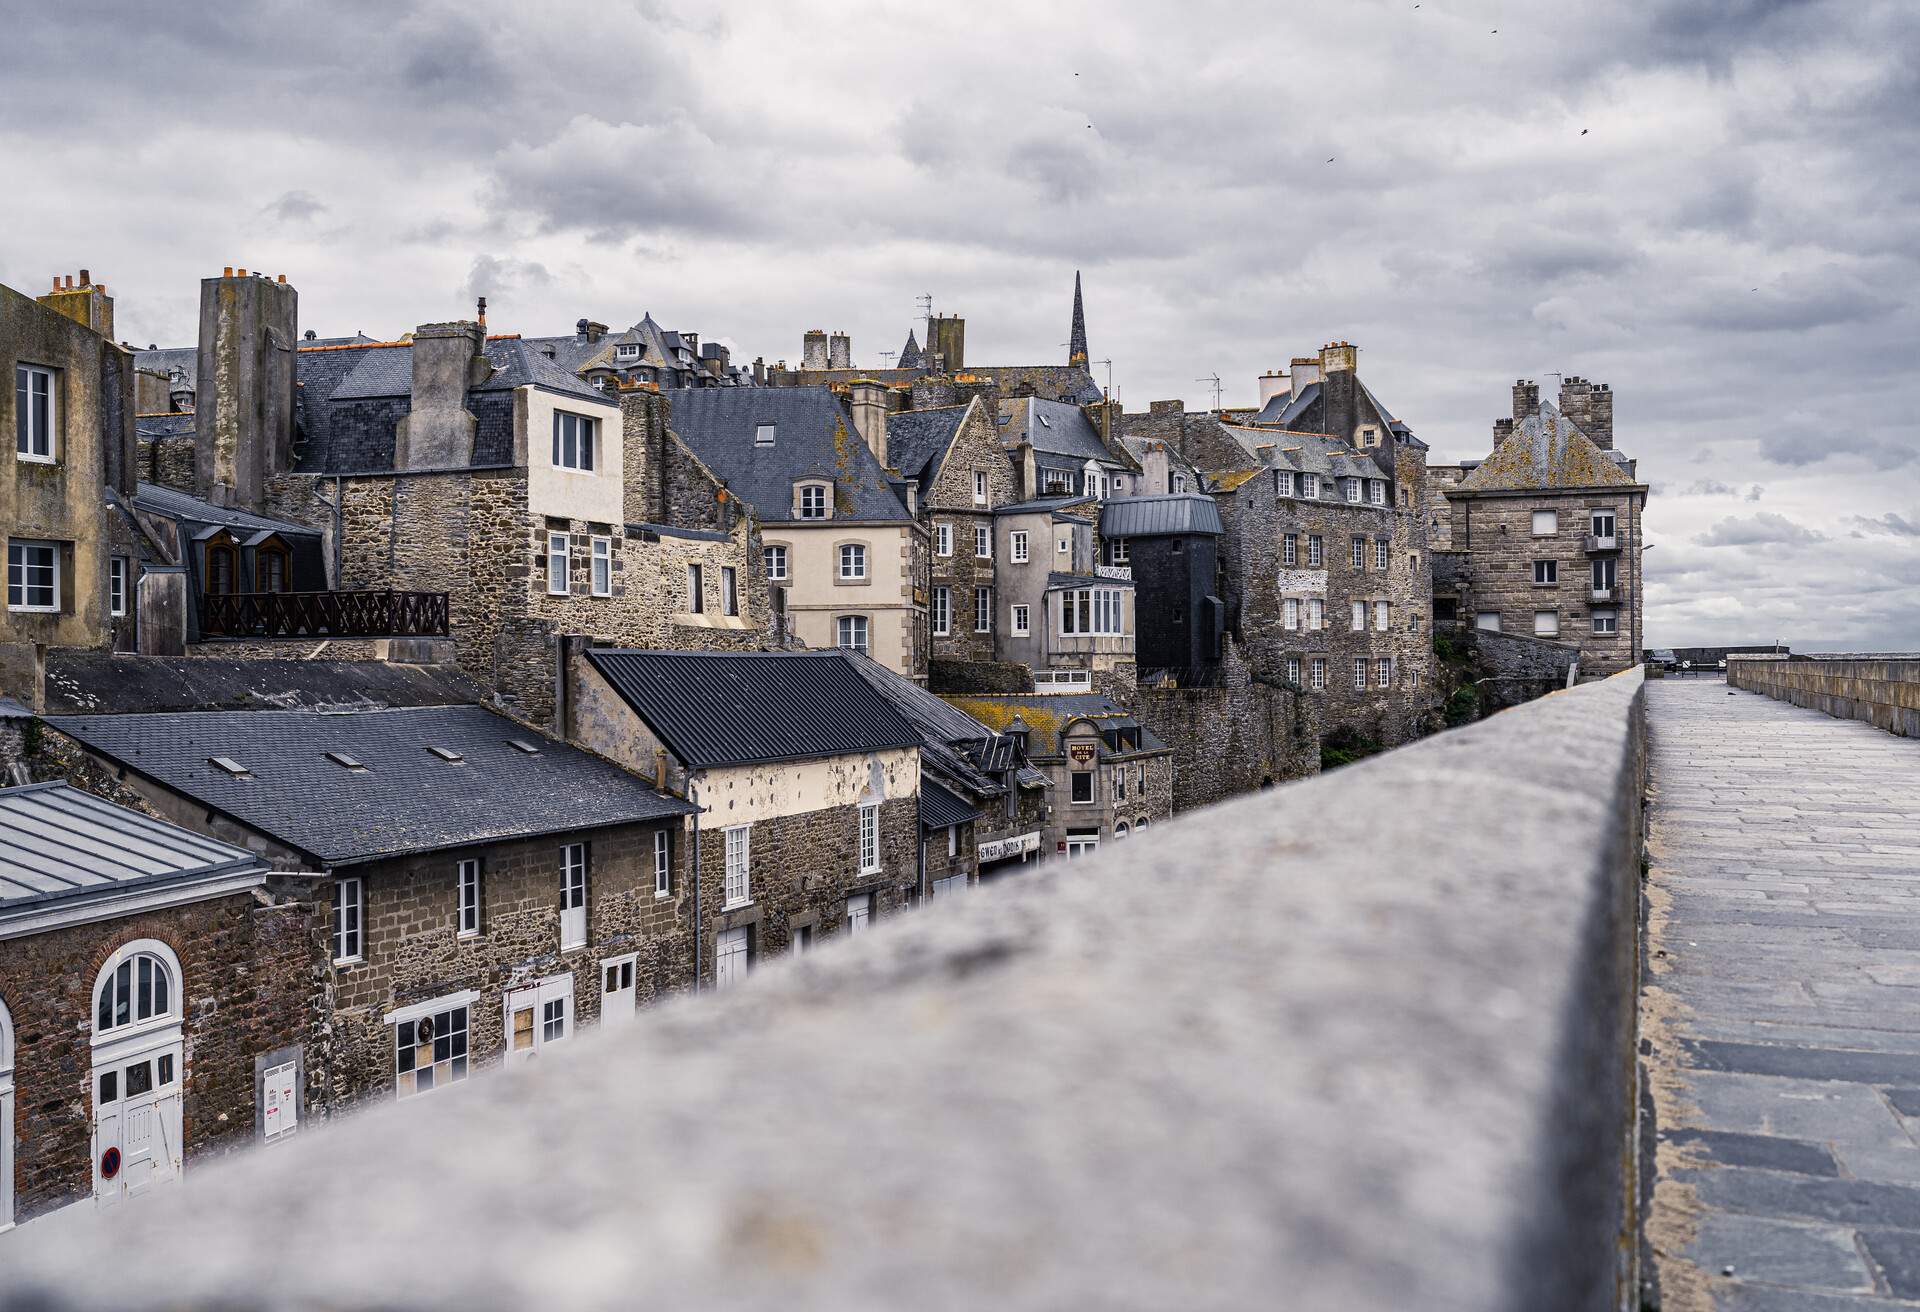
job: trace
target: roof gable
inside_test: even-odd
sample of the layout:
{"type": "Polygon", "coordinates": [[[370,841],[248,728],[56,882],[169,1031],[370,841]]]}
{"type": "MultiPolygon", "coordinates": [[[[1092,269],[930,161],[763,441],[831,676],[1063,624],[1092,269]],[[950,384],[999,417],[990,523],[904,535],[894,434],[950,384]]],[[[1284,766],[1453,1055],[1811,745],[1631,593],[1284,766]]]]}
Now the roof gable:
{"type": "Polygon", "coordinates": [[[747,502],[761,522],[793,522],[793,485],[806,479],[825,479],[836,485],[832,520],[807,523],[858,521],[904,522],[911,518],[888,476],[854,428],[846,410],[826,387],[674,389],[668,425],[733,493],[747,502]],[[756,445],[756,429],[765,422],[775,425],[772,445],[756,445]]]}
{"type": "Polygon", "coordinates": [[[1538,411],[1527,416],[1490,456],[1455,486],[1461,491],[1487,491],[1587,487],[1634,487],[1634,479],[1550,403],[1543,403],[1538,411]]]}

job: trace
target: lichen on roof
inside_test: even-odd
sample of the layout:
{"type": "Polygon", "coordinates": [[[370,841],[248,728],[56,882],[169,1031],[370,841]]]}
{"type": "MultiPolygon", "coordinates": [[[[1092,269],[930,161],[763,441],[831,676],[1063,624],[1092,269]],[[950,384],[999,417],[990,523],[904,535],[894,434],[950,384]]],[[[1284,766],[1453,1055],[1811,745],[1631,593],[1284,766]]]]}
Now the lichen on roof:
{"type": "Polygon", "coordinates": [[[1544,402],[1538,411],[1526,417],[1481,465],[1456,486],[1465,491],[1551,488],[1632,486],[1634,481],[1553,404],[1544,402]]]}

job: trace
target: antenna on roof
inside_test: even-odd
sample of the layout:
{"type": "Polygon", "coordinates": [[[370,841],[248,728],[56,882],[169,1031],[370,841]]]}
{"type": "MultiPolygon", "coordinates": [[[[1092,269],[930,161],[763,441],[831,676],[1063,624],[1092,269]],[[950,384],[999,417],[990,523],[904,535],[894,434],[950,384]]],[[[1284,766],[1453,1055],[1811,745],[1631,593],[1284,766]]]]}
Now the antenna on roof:
{"type": "Polygon", "coordinates": [[[1091,362],[1104,366],[1106,370],[1106,390],[1109,396],[1113,396],[1112,379],[1112,361],[1110,358],[1104,360],[1091,362]]]}
{"type": "Polygon", "coordinates": [[[1214,400],[1213,411],[1218,412],[1221,407],[1222,385],[1220,377],[1217,373],[1194,380],[1210,384],[1214,400]]]}
{"type": "Polygon", "coordinates": [[[916,304],[921,309],[921,317],[928,323],[927,333],[931,333],[930,325],[933,317],[933,293],[923,293],[915,298],[916,304]]]}

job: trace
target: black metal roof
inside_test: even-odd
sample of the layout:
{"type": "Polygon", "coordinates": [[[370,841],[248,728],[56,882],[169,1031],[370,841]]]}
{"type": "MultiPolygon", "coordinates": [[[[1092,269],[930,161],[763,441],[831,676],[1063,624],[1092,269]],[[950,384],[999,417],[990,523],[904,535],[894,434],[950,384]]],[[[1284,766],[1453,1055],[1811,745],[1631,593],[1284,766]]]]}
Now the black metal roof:
{"type": "Polygon", "coordinates": [[[921,736],[890,701],[879,694],[841,652],[711,653],[590,648],[588,660],[683,765],[691,769],[825,757],[921,745],[921,736]]]}
{"type": "Polygon", "coordinates": [[[218,506],[174,489],[147,482],[139,482],[133,501],[134,508],[186,522],[257,531],[263,530],[287,534],[320,537],[320,530],[288,521],[275,519],[236,509],[218,506]]]}
{"type": "Polygon", "coordinates": [[[112,803],[58,781],[0,789],[0,914],[45,903],[114,894],[136,886],[189,881],[229,874],[265,873],[267,865],[252,853],[112,803]]]}
{"type": "Polygon", "coordinates": [[[44,710],[49,715],[211,710],[378,709],[395,706],[475,704],[486,701],[489,693],[454,665],[413,666],[384,661],[303,660],[298,658],[152,657],[68,648],[50,648],[47,657],[44,710]]]}
{"type": "Polygon", "coordinates": [[[980,818],[984,813],[935,781],[923,778],[920,793],[920,821],[923,829],[941,829],[980,818]]]}
{"type": "Polygon", "coordinates": [[[1102,504],[1100,530],[1102,537],[1193,535],[1219,535],[1224,533],[1224,527],[1217,505],[1211,496],[1199,493],[1174,493],[1112,499],[1102,504]]]}
{"type": "Polygon", "coordinates": [[[293,711],[231,711],[48,717],[47,723],[91,749],[327,865],[343,865],[409,853],[665,818],[695,809],[604,760],[475,706],[444,706],[343,712],[293,711]],[[245,770],[238,776],[212,761],[218,756],[245,770]],[[363,763],[364,769],[347,768],[328,753],[363,763]],[[460,757],[449,761],[431,749],[440,748],[460,757]]]}

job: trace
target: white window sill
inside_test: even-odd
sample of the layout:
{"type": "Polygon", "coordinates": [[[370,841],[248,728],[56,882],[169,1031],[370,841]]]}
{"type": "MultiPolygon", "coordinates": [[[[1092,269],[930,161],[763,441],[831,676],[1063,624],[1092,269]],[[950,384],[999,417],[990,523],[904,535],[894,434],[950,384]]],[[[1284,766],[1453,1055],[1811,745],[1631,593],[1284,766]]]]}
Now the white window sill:
{"type": "Polygon", "coordinates": [[[16,461],[22,463],[31,463],[45,465],[54,465],[58,463],[58,457],[51,455],[40,455],[18,452],[16,449],[16,461]]]}
{"type": "Polygon", "coordinates": [[[365,959],[361,955],[348,958],[333,959],[332,965],[337,968],[343,968],[357,966],[365,964],[365,959]]]}
{"type": "Polygon", "coordinates": [[[752,906],[754,901],[750,898],[737,901],[724,902],[721,909],[724,914],[752,906]]]}
{"type": "Polygon", "coordinates": [[[44,607],[38,606],[10,605],[6,609],[11,613],[34,614],[61,614],[59,606],[44,607]]]}
{"type": "Polygon", "coordinates": [[[462,930],[458,931],[456,936],[458,940],[468,940],[480,938],[480,930],[475,930],[462,930]]]}
{"type": "Polygon", "coordinates": [[[672,896],[671,889],[663,890],[655,889],[654,898],[656,901],[668,899],[672,896]]]}

